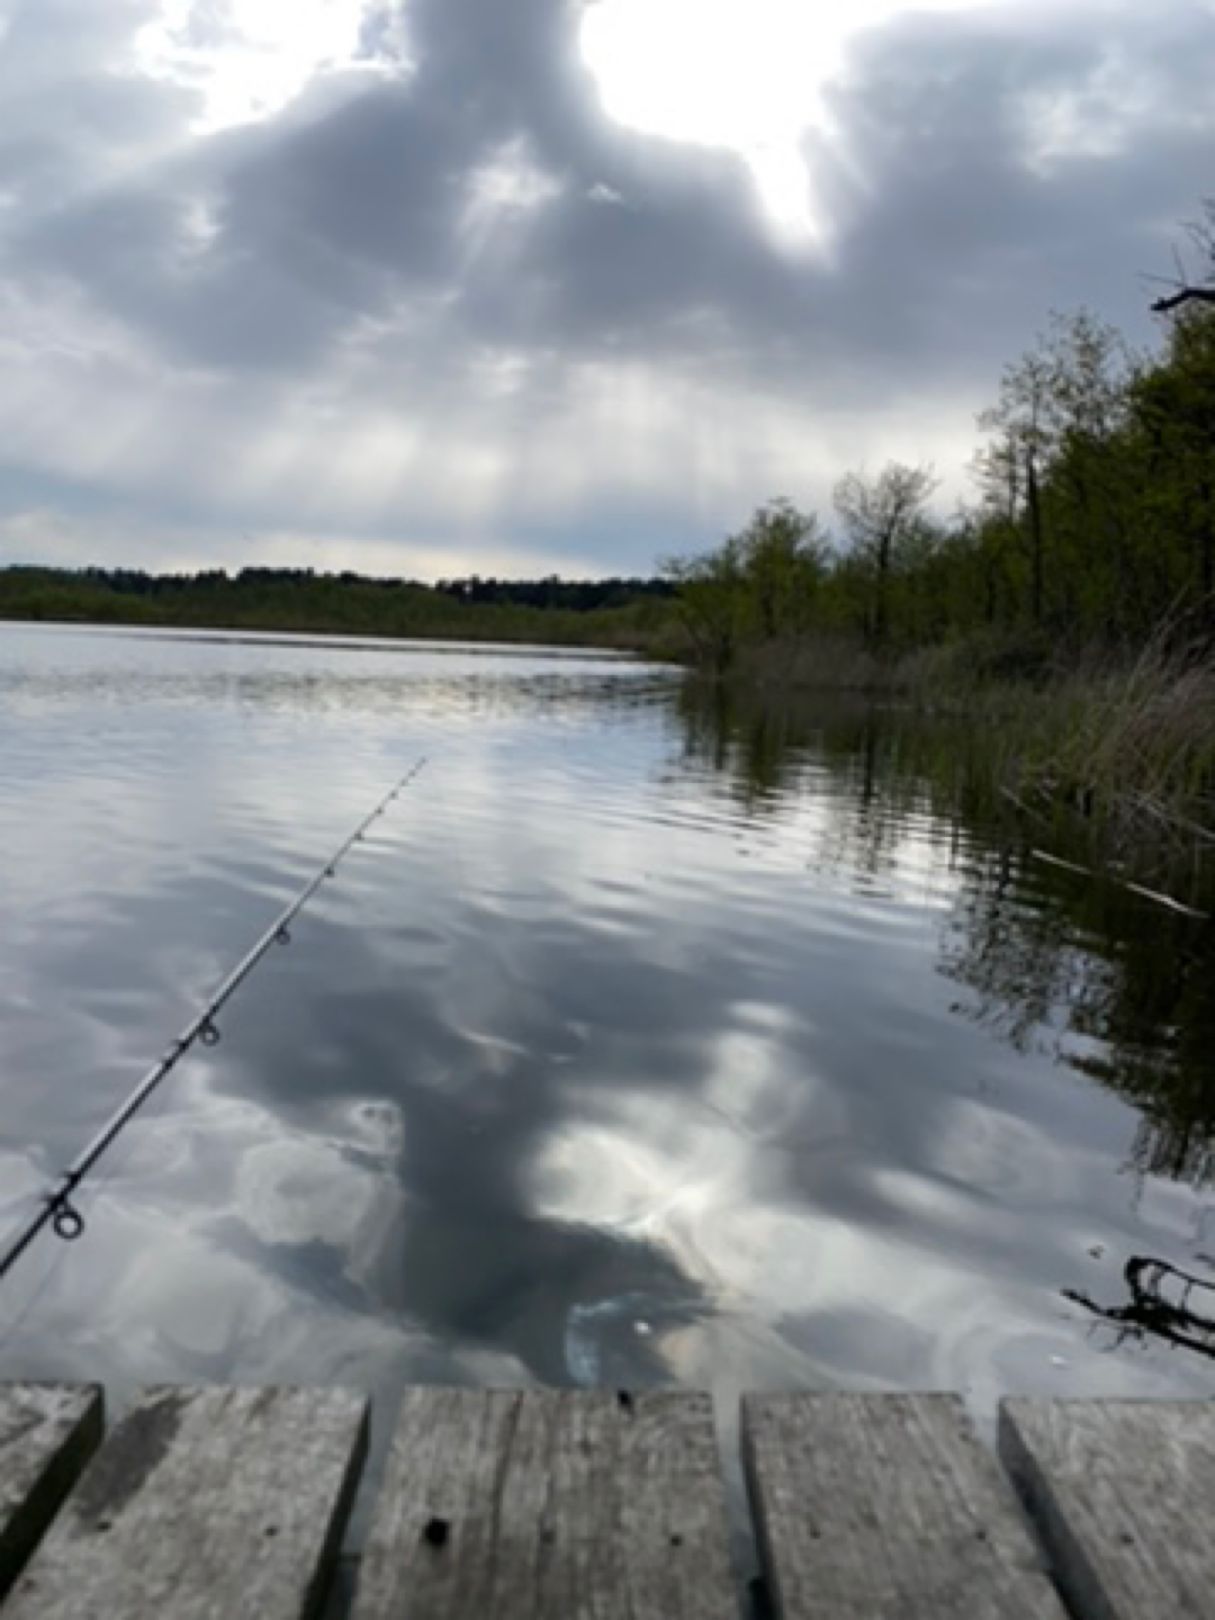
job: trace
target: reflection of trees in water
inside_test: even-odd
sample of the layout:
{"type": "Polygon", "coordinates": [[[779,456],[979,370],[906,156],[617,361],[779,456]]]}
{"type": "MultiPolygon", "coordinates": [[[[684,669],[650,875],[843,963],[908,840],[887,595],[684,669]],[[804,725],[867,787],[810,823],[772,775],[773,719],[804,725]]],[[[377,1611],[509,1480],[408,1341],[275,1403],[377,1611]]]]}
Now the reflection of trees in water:
{"type": "Polygon", "coordinates": [[[725,773],[738,799],[749,810],[759,811],[775,802],[777,795],[794,785],[802,767],[809,734],[786,707],[748,700],[727,684],[687,681],[681,689],[679,709],[684,735],[685,757],[725,773]]]}
{"type": "Polygon", "coordinates": [[[1215,1283],[1180,1270],[1169,1263],[1146,1257],[1131,1257],[1123,1271],[1130,1298],[1124,1304],[1105,1307],[1079,1291],[1066,1290],[1067,1297],[1116,1329],[1118,1343],[1127,1337],[1142,1338],[1149,1334],[1175,1345],[1215,1359],[1215,1283]]]}
{"type": "Polygon", "coordinates": [[[1079,1008],[1093,1034],[1102,1026],[1106,1045],[1101,1054],[1076,1058],[1075,1066],[1129,1098],[1144,1116],[1132,1150],[1136,1169],[1199,1182],[1215,1175],[1215,928],[1179,920],[1140,919],[1138,928],[1124,930],[1118,938],[1118,975],[1100,1006],[1079,1008]]]}
{"type": "Polygon", "coordinates": [[[1058,909],[1023,904],[1018,887],[1018,864],[1007,849],[973,866],[969,882],[942,934],[940,972],[972,993],[972,1003],[955,1003],[953,1010],[973,1018],[1024,1053],[1037,1042],[1047,1044],[1056,1055],[1060,1054],[1061,1032],[1051,1027],[1056,1008],[1068,1004],[1086,970],[1099,970],[1100,965],[1068,951],[1068,921],[1058,909]]]}
{"type": "Polygon", "coordinates": [[[834,811],[813,864],[824,869],[853,869],[874,877],[891,870],[911,817],[932,808],[928,781],[902,764],[904,738],[889,720],[863,701],[836,699],[828,711],[815,711],[775,695],[690,680],[683,689],[680,704],[686,758],[722,772],[740,809],[757,819],[778,814],[788,795],[802,790],[830,797],[834,811]]]}
{"type": "Polygon", "coordinates": [[[1067,877],[1045,879],[1035,871],[1032,889],[1019,863],[995,858],[970,872],[966,890],[942,938],[942,971],[972,993],[972,1004],[959,1008],[1022,1050],[1043,1039],[1063,1062],[1123,1096],[1142,1112],[1130,1159],[1136,1171],[1201,1182],[1215,1173],[1215,936],[1210,927],[1159,914],[1111,887],[1067,877]]]}
{"type": "MultiPolygon", "coordinates": [[[[954,1006],[1023,1052],[1036,1045],[1129,1100],[1142,1113],[1130,1160],[1136,1171],[1201,1182],[1215,1178],[1215,927],[1154,908],[1112,883],[1089,880],[1026,861],[1019,831],[1003,819],[978,728],[822,700],[808,704],[689,687],[682,700],[687,753],[729,775],[742,808],[757,817],[776,812],[782,792],[813,791],[828,821],[814,865],[877,876],[890,871],[908,833],[925,838],[925,811],[937,820],[934,835],[960,891],[941,936],[941,971],[968,994],[954,1006]]],[[[1068,848],[1061,826],[1051,847],[1084,858],[1083,848],[1068,848]]]]}

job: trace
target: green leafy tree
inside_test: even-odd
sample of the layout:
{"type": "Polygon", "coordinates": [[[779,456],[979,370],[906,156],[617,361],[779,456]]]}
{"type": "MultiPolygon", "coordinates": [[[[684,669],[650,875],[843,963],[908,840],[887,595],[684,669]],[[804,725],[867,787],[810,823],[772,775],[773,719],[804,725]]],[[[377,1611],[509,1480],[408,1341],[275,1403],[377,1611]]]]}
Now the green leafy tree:
{"type": "Polygon", "coordinates": [[[721,676],[733,663],[743,628],[745,595],[742,544],[733,537],[712,552],[693,557],[668,559],[663,565],[664,575],[676,586],[678,611],[700,662],[721,676]]]}
{"type": "Polygon", "coordinates": [[[1035,625],[1042,622],[1045,601],[1047,537],[1041,489],[1044,468],[1051,442],[1050,412],[1051,364],[1047,356],[1039,352],[1028,354],[1004,371],[998,404],[980,416],[980,427],[992,437],[988,448],[980,454],[978,465],[986,501],[1002,513],[1007,524],[1027,534],[1030,569],[1030,610],[1035,625]]]}
{"type": "Polygon", "coordinates": [[[812,618],[815,597],[827,567],[827,546],[816,515],[803,513],[786,499],[777,499],[760,508],[746,528],[736,537],[742,575],[751,615],[759,634],[770,641],[804,630],[812,618]]]}
{"type": "Polygon", "coordinates": [[[1142,438],[1143,478],[1141,482],[1144,527],[1159,548],[1158,580],[1178,598],[1193,605],[1207,633],[1215,631],[1215,312],[1194,306],[1171,324],[1166,362],[1143,373],[1134,383],[1132,399],[1133,418],[1142,438]]]}
{"type": "Polygon", "coordinates": [[[1117,463],[1108,453],[1127,416],[1128,386],[1135,367],[1117,330],[1083,310],[1069,316],[1056,315],[1033,349],[1004,371],[998,403],[980,417],[980,426],[990,437],[975,462],[988,523],[1005,537],[1021,536],[1028,562],[1028,611],[1034,624],[1040,626],[1054,607],[1056,618],[1075,626],[1100,598],[1107,616],[1131,584],[1127,537],[1112,497],[1117,463]]]}

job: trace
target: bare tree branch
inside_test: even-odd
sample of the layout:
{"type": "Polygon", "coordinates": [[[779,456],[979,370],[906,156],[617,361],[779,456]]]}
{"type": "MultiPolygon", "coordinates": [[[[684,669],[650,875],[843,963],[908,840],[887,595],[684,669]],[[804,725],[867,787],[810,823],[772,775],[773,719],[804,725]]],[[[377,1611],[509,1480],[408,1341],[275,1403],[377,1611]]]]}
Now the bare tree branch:
{"type": "Polygon", "coordinates": [[[1153,312],[1166,313],[1190,301],[1215,304],[1215,286],[1210,288],[1186,286],[1170,296],[1159,299],[1151,305],[1153,312]]]}

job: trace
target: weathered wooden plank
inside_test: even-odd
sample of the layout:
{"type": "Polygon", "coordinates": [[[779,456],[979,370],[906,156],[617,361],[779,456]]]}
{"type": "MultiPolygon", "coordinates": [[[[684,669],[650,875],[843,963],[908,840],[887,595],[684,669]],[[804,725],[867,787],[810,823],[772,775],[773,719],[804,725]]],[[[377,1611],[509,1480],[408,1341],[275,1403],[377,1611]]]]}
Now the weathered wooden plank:
{"type": "Polygon", "coordinates": [[[413,1390],[406,1394],[364,1557],[354,1609],[355,1620],[721,1620],[734,1620],[738,1611],[729,1564],[724,1498],[709,1399],[672,1391],[618,1396],[610,1392],[413,1390]]]}
{"type": "Polygon", "coordinates": [[[952,1396],[831,1394],[745,1397],[743,1405],[744,1460],[765,1570],[776,1611],[785,1620],[930,1620],[963,1615],[969,1620],[1062,1620],[1063,1612],[1010,1488],[969,1425],[961,1402],[952,1396]]]}
{"type": "Polygon", "coordinates": [[[0,1598],[10,1588],[70,1488],[100,1442],[103,1425],[103,1395],[97,1386],[0,1385],[0,1598]]]}
{"type": "Polygon", "coordinates": [[[173,1620],[293,1620],[317,1613],[350,1507],[366,1447],[367,1406],[364,1398],[343,1390],[161,1389],[148,1392],[116,1427],[84,1474],[10,1596],[3,1620],[141,1620],[172,1615],[173,1620]]]}
{"type": "Polygon", "coordinates": [[[1082,1620],[1175,1620],[1179,1616],[1215,1616],[1215,1402],[1030,1400],[1017,1399],[1002,1402],[999,1435],[1000,1453],[1039,1528],[1063,1592],[1082,1620]]]}

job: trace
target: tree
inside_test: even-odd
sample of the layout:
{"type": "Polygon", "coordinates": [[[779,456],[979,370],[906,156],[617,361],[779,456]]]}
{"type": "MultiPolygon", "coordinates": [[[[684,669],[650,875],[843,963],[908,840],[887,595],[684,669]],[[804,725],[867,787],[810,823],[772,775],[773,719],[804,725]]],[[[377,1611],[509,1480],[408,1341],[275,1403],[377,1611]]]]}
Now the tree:
{"type": "Polygon", "coordinates": [[[1083,308],[1069,315],[1053,314],[1047,334],[1039,340],[1039,347],[1050,365],[1049,423],[1059,441],[1077,438],[1093,441],[1104,441],[1125,421],[1128,385],[1136,366],[1118,329],[1083,308]]]}
{"type": "Polygon", "coordinates": [[[892,577],[906,551],[922,525],[924,508],[938,484],[931,466],[912,466],[890,461],[875,480],[867,480],[862,473],[848,473],[836,487],[833,501],[850,540],[853,554],[867,566],[872,580],[872,606],[868,626],[869,639],[881,649],[889,640],[891,585],[892,577]]]}
{"type": "Polygon", "coordinates": [[[1129,386],[1138,366],[1117,330],[1084,310],[1066,317],[1057,315],[1040,347],[1051,365],[1047,420],[1050,436],[1046,499],[1056,575],[1054,610],[1067,626],[1117,637],[1130,625],[1137,604],[1135,538],[1128,516],[1129,447],[1120,441],[1128,416],[1129,386]]]}
{"type": "Polygon", "coordinates": [[[1142,504],[1147,526],[1158,535],[1158,548],[1166,551],[1171,540],[1179,563],[1169,580],[1172,591],[1197,604],[1207,629],[1215,628],[1215,318],[1205,310],[1194,310],[1171,324],[1166,361],[1138,376],[1132,390],[1132,416],[1146,443],[1142,504]]]}
{"type": "Polygon", "coordinates": [[[1215,305],[1215,200],[1208,200],[1204,206],[1203,218],[1188,227],[1188,235],[1211,265],[1212,279],[1205,284],[1189,283],[1182,277],[1174,292],[1156,300],[1151,307],[1154,313],[1170,313],[1181,307],[1197,303],[1203,305],[1215,305]]]}
{"type": "Polygon", "coordinates": [[[783,497],[759,508],[747,527],[736,538],[750,612],[762,637],[772,640],[797,631],[807,624],[819,583],[826,569],[827,549],[816,515],[803,513],[783,497]]]}
{"type": "Polygon", "coordinates": [[[700,556],[668,559],[662,565],[663,573],[676,586],[678,610],[695,648],[698,658],[719,676],[725,673],[733,661],[740,633],[743,599],[742,547],[738,539],[730,538],[714,551],[700,556]]]}
{"type": "Polygon", "coordinates": [[[979,464],[987,498],[1006,495],[1009,520],[1018,524],[1024,519],[1028,535],[1031,584],[1031,615],[1036,625],[1042,621],[1045,594],[1046,534],[1041,495],[1042,474],[1050,442],[1048,409],[1052,367],[1046,355],[1033,351],[1005,370],[1001,383],[999,404],[980,415],[979,426],[994,436],[994,443],[980,454],[979,464]]]}
{"type": "MultiPolygon", "coordinates": [[[[1111,549],[1117,549],[1118,532],[1108,517],[1099,522],[1094,509],[1099,491],[1110,489],[1111,479],[1105,448],[1126,418],[1128,386],[1135,367],[1117,330],[1083,310],[1068,316],[1055,315],[1046,334],[1002,375],[998,404],[980,416],[980,427],[992,436],[977,458],[976,468],[988,516],[998,518],[1024,536],[1028,557],[1030,617],[1037,626],[1044,620],[1050,591],[1075,615],[1075,578],[1048,579],[1048,562],[1058,564],[1061,544],[1078,540],[1086,551],[1099,528],[1111,549]]],[[[1121,557],[1114,560],[1121,575],[1121,557]]]]}

